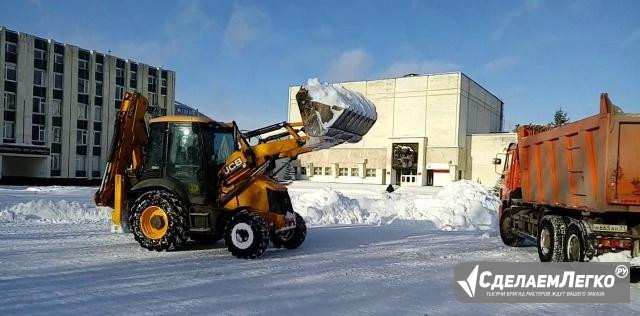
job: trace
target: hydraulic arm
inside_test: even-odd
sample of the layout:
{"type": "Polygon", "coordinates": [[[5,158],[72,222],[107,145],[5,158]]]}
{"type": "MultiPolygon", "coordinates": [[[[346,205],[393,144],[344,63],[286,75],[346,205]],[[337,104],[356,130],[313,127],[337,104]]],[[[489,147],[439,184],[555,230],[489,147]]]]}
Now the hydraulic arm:
{"type": "Polygon", "coordinates": [[[148,135],[144,117],[148,106],[148,101],[144,96],[138,93],[126,93],[120,109],[116,115],[115,127],[106,167],[100,187],[93,198],[98,206],[107,206],[113,208],[113,222],[115,230],[120,230],[120,215],[126,199],[126,190],[130,183],[125,177],[126,172],[137,174],[143,164],[143,148],[148,142],[148,135]]]}

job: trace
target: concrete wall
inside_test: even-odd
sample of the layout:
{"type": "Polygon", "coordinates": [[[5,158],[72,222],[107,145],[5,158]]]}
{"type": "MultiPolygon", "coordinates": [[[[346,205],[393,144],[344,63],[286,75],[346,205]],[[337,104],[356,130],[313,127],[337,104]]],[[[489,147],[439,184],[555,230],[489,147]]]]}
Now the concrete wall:
{"type": "Polygon", "coordinates": [[[482,184],[487,187],[493,187],[501,176],[496,172],[502,172],[504,165],[504,154],[509,144],[517,141],[517,137],[515,133],[497,133],[495,134],[476,134],[467,136],[467,141],[468,145],[466,152],[467,165],[471,167],[466,173],[465,178],[482,184]],[[497,157],[502,159],[502,164],[498,165],[493,165],[492,160],[497,157]]]}

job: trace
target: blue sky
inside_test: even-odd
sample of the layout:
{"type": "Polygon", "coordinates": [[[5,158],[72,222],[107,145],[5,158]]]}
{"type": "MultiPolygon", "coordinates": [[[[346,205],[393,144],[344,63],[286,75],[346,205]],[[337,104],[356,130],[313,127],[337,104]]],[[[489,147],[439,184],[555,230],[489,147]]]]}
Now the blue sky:
{"type": "Polygon", "coordinates": [[[117,55],[174,70],[177,74],[176,99],[193,105],[217,120],[237,120],[242,128],[253,128],[286,119],[287,86],[305,83],[308,77],[317,77],[323,81],[362,80],[414,73],[462,71],[502,99],[505,103],[507,125],[549,121],[556,109],[563,106],[575,120],[596,113],[599,92],[609,92],[614,102],[628,112],[640,112],[640,1],[634,1],[326,1],[131,1],[5,1],[0,4],[0,25],[19,31],[117,55]]]}

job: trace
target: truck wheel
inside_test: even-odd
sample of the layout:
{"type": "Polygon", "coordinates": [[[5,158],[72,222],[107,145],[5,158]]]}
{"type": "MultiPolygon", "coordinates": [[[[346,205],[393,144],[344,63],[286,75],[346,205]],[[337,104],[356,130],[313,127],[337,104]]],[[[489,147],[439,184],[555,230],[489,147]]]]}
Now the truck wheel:
{"type": "Polygon", "coordinates": [[[539,257],[542,262],[564,262],[564,253],[563,248],[566,226],[561,216],[547,215],[542,218],[538,232],[537,240],[539,257]]]}
{"type": "Polygon", "coordinates": [[[222,234],[195,234],[191,233],[190,239],[196,242],[204,244],[212,244],[217,242],[223,238],[222,234]]]}
{"type": "Polygon", "coordinates": [[[228,249],[235,257],[246,259],[255,259],[261,256],[267,248],[269,243],[269,230],[266,221],[257,213],[246,210],[241,210],[232,216],[227,223],[224,230],[225,232],[224,238],[228,249]]]}
{"type": "Polygon", "coordinates": [[[275,248],[281,248],[294,249],[300,246],[304,241],[306,237],[307,229],[306,224],[303,218],[296,212],[294,212],[295,215],[296,227],[292,229],[279,233],[272,232],[271,237],[271,242],[275,248]]]}
{"type": "Polygon", "coordinates": [[[149,250],[163,251],[168,250],[175,250],[179,249],[185,245],[189,237],[189,229],[188,212],[183,202],[173,194],[163,190],[152,190],[143,194],[135,200],[132,206],[129,221],[135,239],[143,247],[149,250]]]}
{"type": "Polygon", "coordinates": [[[585,247],[584,236],[582,231],[578,225],[572,223],[567,229],[565,237],[564,249],[565,251],[565,261],[570,262],[584,262],[585,256],[585,247]]]}
{"type": "Polygon", "coordinates": [[[506,209],[502,214],[500,218],[499,226],[500,232],[500,236],[504,244],[509,246],[516,247],[521,247],[524,243],[525,239],[515,234],[512,230],[513,226],[512,225],[512,216],[511,218],[512,213],[510,209],[506,209]]]}

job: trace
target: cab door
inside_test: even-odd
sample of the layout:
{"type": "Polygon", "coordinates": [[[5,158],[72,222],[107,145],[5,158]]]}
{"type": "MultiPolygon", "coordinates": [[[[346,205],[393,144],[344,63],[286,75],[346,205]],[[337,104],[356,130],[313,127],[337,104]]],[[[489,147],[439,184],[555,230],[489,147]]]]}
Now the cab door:
{"type": "Polygon", "coordinates": [[[171,123],[169,126],[169,132],[167,144],[167,156],[165,170],[167,177],[179,183],[188,194],[192,204],[203,204],[205,199],[206,185],[206,167],[202,136],[202,130],[198,124],[192,123],[171,123]]]}

